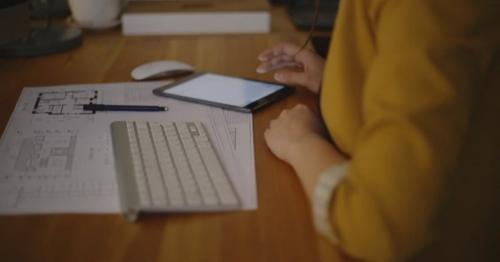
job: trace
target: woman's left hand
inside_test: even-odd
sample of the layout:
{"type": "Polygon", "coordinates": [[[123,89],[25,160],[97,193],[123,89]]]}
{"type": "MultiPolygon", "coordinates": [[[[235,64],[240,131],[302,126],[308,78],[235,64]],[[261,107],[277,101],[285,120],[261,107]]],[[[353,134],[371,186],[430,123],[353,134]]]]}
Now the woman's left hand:
{"type": "Polygon", "coordinates": [[[283,110],[278,118],[271,121],[269,128],[265,131],[264,136],[267,144],[271,151],[279,158],[287,162],[290,162],[290,155],[294,153],[294,149],[297,148],[299,144],[305,141],[312,136],[318,136],[325,137],[326,131],[318,116],[313,113],[309,108],[302,104],[300,104],[289,110],[283,110]]]}
{"type": "Polygon", "coordinates": [[[285,161],[293,167],[308,197],[312,200],[312,192],[313,192],[320,174],[329,167],[347,161],[347,158],[339,152],[335,146],[326,137],[326,130],[319,117],[313,113],[310,109],[303,105],[298,105],[289,110],[284,110],[277,119],[271,121],[269,128],[264,132],[265,141],[272,152],[279,158],[285,161]]]}

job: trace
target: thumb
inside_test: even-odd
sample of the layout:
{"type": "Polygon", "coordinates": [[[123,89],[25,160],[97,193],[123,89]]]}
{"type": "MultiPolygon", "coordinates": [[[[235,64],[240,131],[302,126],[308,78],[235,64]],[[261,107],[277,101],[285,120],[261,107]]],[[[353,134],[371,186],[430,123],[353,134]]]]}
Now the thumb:
{"type": "Polygon", "coordinates": [[[278,72],[274,74],[274,79],[279,82],[282,83],[292,85],[298,85],[306,87],[308,87],[311,85],[310,80],[305,73],[301,72],[285,71],[281,71],[283,72],[278,72]]]}

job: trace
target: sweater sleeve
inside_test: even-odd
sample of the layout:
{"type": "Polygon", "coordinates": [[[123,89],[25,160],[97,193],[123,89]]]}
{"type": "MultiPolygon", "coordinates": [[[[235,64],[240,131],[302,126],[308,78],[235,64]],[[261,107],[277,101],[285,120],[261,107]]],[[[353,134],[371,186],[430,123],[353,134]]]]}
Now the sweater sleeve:
{"type": "Polygon", "coordinates": [[[331,219],[330,214],[330,206],[335,190],[348,171],[348,163],[343,163],[345,164],[336,165],[329,168],[322,173],[319,178],[316,186],[314,192],[312,207],[315,229],[321,234],[329,240],[334,243],[338,242],[337,237],[334,232],[330,222],[331,219]]]}
{"type": "Polygon", "coordinates": [[[338,238],[338,244],[347,252],[357,258],[382,261],[403,260],[416,253],[434,238],[433,223],[446,189],[447,176],[451,173],[459,154],[461,141],[467,129],[467,122],[475,95],[474,86],[478,84],[483,63],[480,59],[481,53],[474,36],[477,28],[474,6],[467,6],[466,1],[449,1],[395,0],[386,2],[374,18],[373,29],[376,40],[376,55],[370,67],[363,89],[363,125],[357,138],[349,168],[349,173],[337,187],[334,200],[331,204],[331,222],[338,238]]]}

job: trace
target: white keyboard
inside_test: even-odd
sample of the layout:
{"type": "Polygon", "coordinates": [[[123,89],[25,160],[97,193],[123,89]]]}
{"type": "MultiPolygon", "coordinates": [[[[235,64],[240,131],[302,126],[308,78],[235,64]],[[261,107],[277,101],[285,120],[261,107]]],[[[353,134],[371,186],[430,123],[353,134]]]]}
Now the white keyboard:
{"type": "Polygon", "coordinates": [[[233,209],[240,207],[240,201],[230,179],[224,169],[204,126],[201,122],[161,122],[120,121],[111,123],[112,138],[120,192],[121,204],[127,218],[132,221],[136,219],[139,212],[186,211],[211,211],[233,209]]]}

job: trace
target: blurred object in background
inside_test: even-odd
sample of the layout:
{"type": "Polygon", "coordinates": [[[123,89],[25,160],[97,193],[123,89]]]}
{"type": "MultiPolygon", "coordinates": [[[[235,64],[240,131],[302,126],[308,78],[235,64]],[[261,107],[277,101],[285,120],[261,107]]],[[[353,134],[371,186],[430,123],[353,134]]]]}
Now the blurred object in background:
{"type": "MultiPolygon", "coordinates": [[[[312,24],[315,11],[315,0],[290,0],[284,1],[284,0],[280,2],[285,2],[288,7],[288,12],[293,22],[299,29],[304,30],[310,30],[312,24]]],[[[334,22],[336,16],[339,3],[339,0],[320,0],[319,5],[319,13],[316,25],[316,29],[320,31],[332,31],[334,22]]]]}
{"type": "Polygon", "coordinates": [[[47,19],[49,16],[53,18],[57,17],[58,18],[70,16],[70,12],[67,0],[52,0],[52,5],[49,12],[47,12],[47,8],[46,1],[42,0],[30,0],[30,12],[31,18],[38,19],[47,19]]]}
{"type": "Polygon", "coordinates": [[[100,30],[112,28],[121,24],[121,16],[127,3],[127,0],[68,0],[73,22],[79,27],[82,28],[96,30],[100,30]]]}
{"type": "Polygon", "coordinates": [[[313,36],[311,42],[314,48],[318,54],[319,55],[324,58],[326,58],[327,57],[330,45],[331,37],[329,36],[313,36]]]}
{"type": "Polygon", "coordinates": [[[45,6],[46,18],[45,25],[31,25],[30,21],[29,0],[2,0],[0,7],[0,57],[28,57],[44,55],[63,51],[74,48],[81,45],[82,39],[82,34],[81,30],[75,27],[70,27],[54,25],[52,21],[53,14],[52,7],[55,0],[38,0],[40,7],[45,6]]]}
{"type": "Polygon", "coordinates": [[[276,5],[287,4],[291,1],[289,0],[269,0],[269,1],[272,5],[276,5]]]}
{"type": "Polygon", "coordinates": [[[0,45],[26,36],[30,33],[29,21],[29,5],[28,1],[2,0],[0,3],[0,45]]]}

